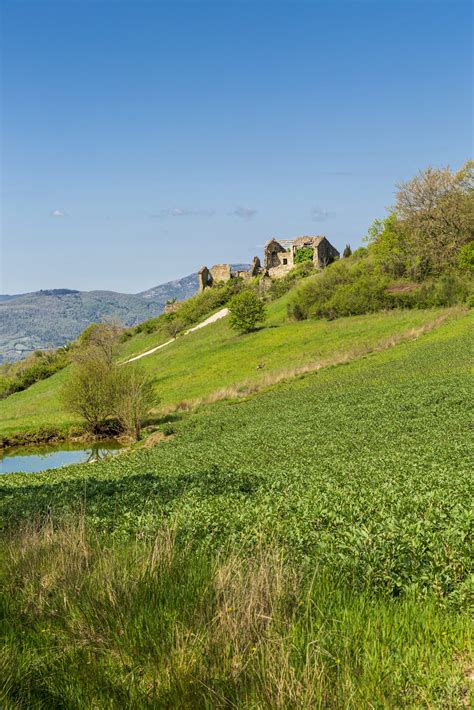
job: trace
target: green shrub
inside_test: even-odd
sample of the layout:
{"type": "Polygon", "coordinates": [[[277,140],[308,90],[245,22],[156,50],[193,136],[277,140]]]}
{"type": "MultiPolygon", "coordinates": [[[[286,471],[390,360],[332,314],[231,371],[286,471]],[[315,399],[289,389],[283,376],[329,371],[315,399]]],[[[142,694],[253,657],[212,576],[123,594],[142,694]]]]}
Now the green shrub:
{"type": "Polygon", "coordinates": [[[230,324],[232,328],[242,333],[247,333],[253,331],[258,323],[263,322],[266,317],[265,304],[253,291],[245,290],[233,297],[229,303],[230,315],[230,324]]]}
{"type": "Polygon", "coordinates": [[[57,350],[49,351],[36,351],[22,361],[3,367],[1,371],[0,380],[0,398],[4,398],[16,392],[22,391],[39,381],[48,378],[68,365],[70,361],[68,351],[62,347],[57,350]]]}
{"type": "Polygon", "coordinates": [[[177,335],[185,329],[185,324],[181,318],[177,317],[176,313],[172,313],[167,315],[166,329],[166,333],[172,338],[176,339],[177,335]]]}
{"type": "Polygon", "coordinates": [[[135,333],[137,334],[141,333],[150,334],[157,330],[158,323],[158,319],[154,318],[143,322],[139,324],[135,327],[135,333]]]}
{"type": "Polygon", "coordinates": [[[370,253],[367,258],[359,259],[355,252],[351,257],[335,263],[305,282],[295,293],[288,304],[288,313],[291,318],[298,320],[314,317],[331,319],[344,316],[359,315],[398,307],[415,308],[447,307],[466,302],[472,290],[472,285],[469,277],[450,271],[435,279],[425,280],[419,286],[409,290],[389,291],[393,281],[388,274],[381,270],[377,257],[373,257],[370,253]]]}
{"type": "Polygon", "coordinates": [[[307,277],[314,273],[314,266],[312,261],[310,262],[306,262],[299,264],[291,270],[288,274],[281,278],[273,280],[273,281],[269,290],[269,294],[272,300],[279,298],[292,289],[296,285],[298,281],[307,277]]]}
{"type": "Polygon", "coordinates": [[[386,291],[388,283],[384,277],[367,274],[359,277],[352,283],[344,284],[337,288],[329,299],[321,303],[317,303],[309,310],[310,316],[333,318],[337,317],[363,314],[381,310],[389,305],[389,299],[386,291]]]}
{"type": "Polygon", "coordinates": [[[438,307],[446,307],[455,305],[460,303],[464,303],[472,292],[472,284],[455,273],[446,273],[440,279],[425,283],[421,287],[414,295],[414,305],[419,308],[438,307]]]}
{"type": "Polygon", "coordinates": [[[352,258],[353,262],[355,260],[362,259],[367,257],[369,252],[367,247],[358,247],[352,254],[352,258]]]}
{"type": "Polygon", "coordinates": [[[351,282],[350,270],[347,260],[340,260],[329,266],[322,272],[318,273],[313,277],[305,281],[299,289],[294,294],[288,305],[288,312],[291,317],[297,320],[305,319],[312,315],[313,307],[318,304],[322,304],[328,300],[334,293],[337,287],[343,284],[351,282]]]}
{"type": "Polygon", "coordinates": [[[176,314],[186,327],[198,322],[215,310],[226,305],[230,299],[244,288],[244,283],[242,279],[238,278],[234,278],[221,285],[206,289],[200,293],[183,302],[176,311],[176,314]]]}

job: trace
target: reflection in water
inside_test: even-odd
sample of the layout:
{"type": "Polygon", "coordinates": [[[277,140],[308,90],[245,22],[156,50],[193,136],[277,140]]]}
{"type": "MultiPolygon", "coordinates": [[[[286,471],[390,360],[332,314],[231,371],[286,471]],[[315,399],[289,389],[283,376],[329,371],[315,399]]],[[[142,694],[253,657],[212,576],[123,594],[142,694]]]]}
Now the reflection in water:
{"type": "Polygon", "coordinates": [[[76,463],[93,463],[115,454],[123,447],[115,440],[108,440],[93,443],[84,448],[84,444],[62,444],[54,446],[41,446],[18,447],[4,451],[0,456],[0,473],[27,472],[32,473],[76,463]]]}
{"type": "Polygon", "coordinates": [[[108,448],[104,448],[98,445],[91,447],[91,449],[87,450],[89,454],[86,460],[87,463],[91,463],[99,461],[104,459],[108,457],[114,449],[108,448]]]}

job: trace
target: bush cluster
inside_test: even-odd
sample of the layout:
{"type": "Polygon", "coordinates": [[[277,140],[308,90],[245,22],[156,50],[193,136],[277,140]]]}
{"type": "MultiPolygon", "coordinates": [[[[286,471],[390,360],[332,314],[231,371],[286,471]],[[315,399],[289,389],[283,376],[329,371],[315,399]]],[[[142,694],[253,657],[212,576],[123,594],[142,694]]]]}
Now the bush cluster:
{"type": "Polygon", "coordinates": [[[13,364],[3,365],[0,377],[0,398],[5,398],[12,394],[26,389],[36,382],[48,378],[65,367],[69,362],[69,354],[66,348],[59,348],[61,349],[50,351],[36,351],[28,357],[23,360],[13,364]]]}
{"type": "Polygon", "coordinates": [[[437,279],[433,278],[420,283],[415,283],[400,279],[395,282],[379,270],[373,259],[351,257],[335,263],[313,278],[308,280],[297,289],[288,305],[288,312],[291,318],[298,320],[314,317],[331,319],[344,316],[359,315],[401,307],[406,308],[419,308],[446,307],[468,302],[473,287],[468,276],[455,271],[449,271],[437,279]]]}
{"type": "Polygon", "coordinates": [[[304,262],[306,263],[299,264],[295,267],[285,276],[279,279],[273,281],[269,290],[270,299],[275,300],[281,297],[293,288],[300,280],[309,276],[314,273],[314,266],[312,262],[304,262]]]}
{"type": "Polygon", "coordinates": [[[206,289],[181,304],[176,313],[183,322],[185,326],[191,325],[199,321],[214,310],[226,305],[233,296],[243,290],[244,286],[244,281],[239,278],[234,278],[221,285],[206,289]]]}
{"type": "Polygon", "coordinates": [[[414,308],[440,307],[473,302],[471,273],[474,268],[474,251],[472,211],[474,184],[474,162],[467,162],[459,172],[454,174],[448,169],[437,170],[429,168],[409,181],[398,186],[396,203],[385,219],[374,221],[365,240],[369,246],[357,249],[351,256],[349,245],[344,252],[345,259],[335,263],[299,288],[288,305],[289,315],[296,319],[312,317],[336,318],[342,316],[358,315],[397,307],[414,308]]]}

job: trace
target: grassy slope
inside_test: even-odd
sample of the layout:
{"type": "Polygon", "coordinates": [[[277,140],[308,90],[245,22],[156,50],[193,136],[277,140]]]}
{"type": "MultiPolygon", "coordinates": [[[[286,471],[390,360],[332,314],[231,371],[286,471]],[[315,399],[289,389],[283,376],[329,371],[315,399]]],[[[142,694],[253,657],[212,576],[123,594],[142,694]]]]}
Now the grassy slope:
{"type": "Polygon", "coordinates": [[[1,478],[6,518],[27,517],[50,508],[61,510],[82,499],[87,482],[88,511],[98,524],[110,530],[153,529],[163,516],[177,515],[182,535],[220,545],[226,539],[250,540],[257,530],[275,535],[301,555],[317,552],[320,560],[337,561],[342,573],[390,592],[414,583],[443,595],[460,596],[468,560],[466,503],[469,499],[468,431],[470,402],[469,371],[471,316],[445,325],[414,342],[406,343],[340,367],[328,368],[242,402],[216,404],[177,422],[177,437],[149,451],[139,451],[110,462],[79,466],[37,475],[11,474],[1,478]]]}
{"type": "Polygon", "coordinates": [[[6,702],[41,707],[65,701],[68,707],[238,707],[259,708],[462,707],[467,701],[464,675],[470,667],[468,619],[455,611],[466,606],[471,557],[469,503],[472,491],[468,434],[471,393],[469,377],[472,316],[464,316],[417,339],[344,365],[302,377],[245,401],[217,404],[177,421],[177,437],[149,451],[141,451],[110,461],[33,475],[12,474],[1,478],[2,514],[14,540],[3,546],[5,561],[3,611],[5,620],[4,683],[6,702]],[[26,521],[82,511],[100,539],[86,541],[81,527],[40,535],[29,532],[17,543],[15,533],[26,521]],[[253,563],[250,552],[263,541],[294,561],[284,568],[267,552],[253,563]],[[171,547],[162,536],[152,541],[165,520],[177,536],[171,547]],[[216,550],[239,550],[240,561],[212,560],[216,550]],[[184,542],[202,554],[181,552],[184,542]],[[295,564],[304,581],[292,582],[295,564]],[[447,602],[447,610],[437,609],[433,600],[447,602]],[[140,536],[131,547],[129,534],[140,536]]]}
{"type": "MultiPolygon", "coordinates": [[[[385,314],[342,319],[332,322],[318,321],[288,322],[286,318],[287,296],[269,305],[269,318],[266,327],[256,333],[244,336],[236,335],[224,320],[188,336],[179,338],[176,342],[151,356],[137,362],[137,366],[146,370],[156,381],[157,402],[162,406],[210,394],[216,390],[247,381],[257,382],[270,373],[309,362],[339,350],[348,350],[363,344],[374,344],[380,339],[434,319],[439,311],[396,311],[385,314]],[[263,363],[266,367],[257,371],[257,365],[263,363]]],[[[0,436],[8,436],[17,433],[37,431],[42,429],[64,431],[80,422],[71,415],[63,411],[60,398],[61,387],[69,372],[65,370],[44,381],[37,383],[24,392],[16,393],[0,403],[0,436]]],[[[160,342],[156,334],[147,335],[141,334],[124,344],[118,358],[130,357],[154,346],[160,342]]]]}

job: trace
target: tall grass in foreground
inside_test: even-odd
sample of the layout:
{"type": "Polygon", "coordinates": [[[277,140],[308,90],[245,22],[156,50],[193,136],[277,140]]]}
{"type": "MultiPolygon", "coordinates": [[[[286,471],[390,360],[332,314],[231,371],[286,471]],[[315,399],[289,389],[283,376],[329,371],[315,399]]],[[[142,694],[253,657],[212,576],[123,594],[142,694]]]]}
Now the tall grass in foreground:
{"type": "Polygon", "coordinates": [[[0,706],[8,708],[125,708],[376,708],[421,707],[458,708],[468,705],[466,676],[469,672],[469,622],[429,602],[412,599],[382,599],[337,586],[330,575],[298,568],[271,544],[261,545],[252,556],[199,554],[176,544],[172,529],[162,529],[154,539],[135,538],[126,545],[90,534],[82,522],[27,528],[10,536],[3,544],[1,615],[3,641],[0,659],[0,706]]]}

